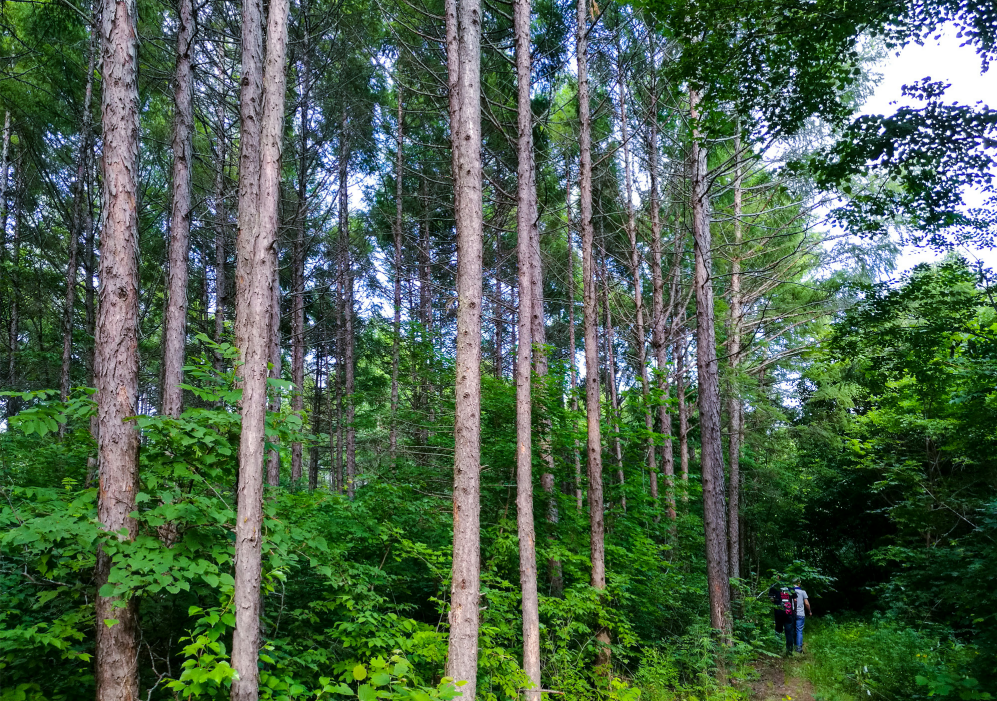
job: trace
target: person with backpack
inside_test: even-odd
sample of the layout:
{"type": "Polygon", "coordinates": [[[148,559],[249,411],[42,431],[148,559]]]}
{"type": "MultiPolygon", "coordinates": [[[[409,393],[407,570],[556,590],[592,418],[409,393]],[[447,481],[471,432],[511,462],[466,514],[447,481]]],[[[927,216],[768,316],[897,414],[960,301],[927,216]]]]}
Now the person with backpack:
{"type": "Polygon", "coordinates": [[[796,594],[795,589],[791,587],[773,585],[776,590],[774,599],[776,628],[778,632],[784,635],[786,644],[786,654],[791,655],[795,647],[796,623],[796,594]]]}
{"type": "Polygon", "coordinates": [[[780,587],[778,578],[770,587],[768,594],[773,607],[774,627],[775,632],[780,636],[784,634],[786,620],[788,612],[782,601],[782,590],[780,587]]]}
{"type": "Polygon", "coordinates": [[[801,580],[797,577],[793,582],[793,586],[786,601],[791,605],[787,608],[786,635],[787,653],[792,654],[793,650],[798,653],[803,653],[803,633],[806,615],[812,615],[807,592],[801,588],[801,580]]]}

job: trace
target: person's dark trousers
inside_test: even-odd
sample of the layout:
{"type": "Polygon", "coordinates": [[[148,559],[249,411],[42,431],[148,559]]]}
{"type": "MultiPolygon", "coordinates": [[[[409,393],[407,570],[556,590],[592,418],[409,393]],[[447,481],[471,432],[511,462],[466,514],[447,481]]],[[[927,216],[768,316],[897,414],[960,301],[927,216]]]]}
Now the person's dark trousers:
{"type": "Polygon", "coordinates": [[[801,653],[803,644],[803,633],[805,622],[805,617],[801,616],[797,616],[795,620],[795,646],[796,652],[801,653]]]}
{"type": "MultiPolygon", "coordinates": [[[[797,634],[797,616],[787,616],[784,626],[784,630],[786,642],[786,647],[787,653],[792,653],[794,650],[797,634]]],[[[802,628],[799,634],[802,635],[802,628]]]]}

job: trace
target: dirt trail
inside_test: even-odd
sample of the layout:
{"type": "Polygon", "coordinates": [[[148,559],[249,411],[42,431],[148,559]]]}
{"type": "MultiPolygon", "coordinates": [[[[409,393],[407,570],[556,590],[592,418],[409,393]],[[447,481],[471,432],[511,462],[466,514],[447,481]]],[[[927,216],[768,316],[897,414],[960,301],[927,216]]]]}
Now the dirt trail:
{"type": "Polygon", "coordinates": [[[760,675],[758,679],[750,683],[752,701],[786,701],[788,697],[793,701],[814,701],[813,691],[811,683],[806,679],[796,675],[796,666],[790,660],[783,658],[767,658],[759,661],[754,667],[760,675]]]}

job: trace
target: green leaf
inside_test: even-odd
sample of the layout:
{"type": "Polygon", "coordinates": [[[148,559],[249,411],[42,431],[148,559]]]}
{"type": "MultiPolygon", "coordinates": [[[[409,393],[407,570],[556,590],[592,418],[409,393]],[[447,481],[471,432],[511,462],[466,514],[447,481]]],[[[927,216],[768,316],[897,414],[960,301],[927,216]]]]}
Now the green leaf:
{"type": "Polygon", "coordinates": [[[390,683],[391,679],[390,675],[383,672],[378,672],[371,675],[370,683],[376,686],[384,686],[390,683]]]}
{"type": "Polygon", "coordinates": [[[367,674],[366,668],[362,665],[357,664],[353,669],[352,673],[355,680],[360,681],[366,678],[367,674]]]}
{"type": "Polygon", "coordinates": [[[119,619],[104,619],[104,622],[107,627],[110,628],[119,623],[119,619]]]}

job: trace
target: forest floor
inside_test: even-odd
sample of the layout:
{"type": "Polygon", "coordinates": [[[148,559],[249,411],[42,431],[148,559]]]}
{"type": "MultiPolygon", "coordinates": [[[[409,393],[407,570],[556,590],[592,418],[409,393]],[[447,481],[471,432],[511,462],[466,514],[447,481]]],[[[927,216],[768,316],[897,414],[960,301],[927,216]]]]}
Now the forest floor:
{"type": "Polygon", "coordinates": [[[790,658],[781,657],[760,659],[754,666],[760,677],[750,683],[751,701],[814,701],[813,687],[810,681],[803,676],[800,663],[801,657],[790,658]]]}

